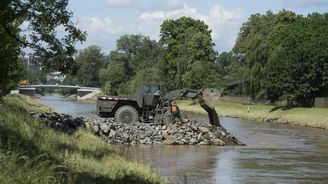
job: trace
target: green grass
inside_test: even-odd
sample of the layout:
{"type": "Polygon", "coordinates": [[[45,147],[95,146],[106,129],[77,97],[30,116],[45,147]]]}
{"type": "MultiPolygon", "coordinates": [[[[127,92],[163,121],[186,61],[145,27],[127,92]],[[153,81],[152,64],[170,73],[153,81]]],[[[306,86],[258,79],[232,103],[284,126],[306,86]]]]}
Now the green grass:
{"type": "MultiPolygon", "coordinates": [[[[295,108],[287,109],[279,108],[275,106],[261,105],[245,105],[237,103],[232,103],[216,101],[214,105],[219,116],[235,117],[252,120],[259,121],[263,121],[263,118],[281,118],[287,120],[289,124],[296,125],[328,129],[328,109],[320,108],[295,108]],[[250,107],[250,113],[247,112],[248,106],[250,107]]],[[[206,113],[196,102],[196,104],[189,101],[179,101],[178,104],[181,109],[186,111],[205,114],[206,113]]]]}
{"type": "Polygon", "coordinates": [[[56,131],[45,126],[40,122],[29,115],[28,111],[50,110],[49,108],[36,102],[32,99],[18,95],[9,95],[4,98],[0,104],[0,179],[1,183],[166,183],[157,173],[152,172],[149,167],[138,162],[132,160],[123,154],[117,151],[110,145],[100,138],[95,136],[89,131],[82,129],[71,135],[56,131]]]}

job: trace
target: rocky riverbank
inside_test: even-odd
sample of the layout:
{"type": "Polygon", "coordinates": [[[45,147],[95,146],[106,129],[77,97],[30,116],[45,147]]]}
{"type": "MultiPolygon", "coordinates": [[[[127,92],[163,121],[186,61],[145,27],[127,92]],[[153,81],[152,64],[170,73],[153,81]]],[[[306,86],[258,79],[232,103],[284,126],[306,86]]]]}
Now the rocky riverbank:
{"type": "Polygon", "coordinates": [[[196,121],[191,121],[184,123],[179,122],[168,124],[161,124],[145,123],[136,123],[133,125],[121,124],[116,122],[111,118],[110,118],[102,122],[93,122],[91,121],[86,123],[86,126],[90,128],[95,134],[100,136],[109,142],[115,144],[157,144],[180,145],[216,145],[220,146],[227,145],[244,145],[239,141],[230,133],[222,127],[218,127],[201,123],[196,121]]]}
{"type": "Polygon", "coordinates": [[[30,114],[34,117],[40,120],[46,125],[57,130],[71,134],[75,132],[79,127],[85,127],[85,123],[82,117],[74,117],[70,115],[66,114],[61,114],[54,112],[35,112],[31,111],[30,114]]]}
{"type": "Polygon", "coordinates": [[[224,128],[210,125],[195,121],[190,121],[186,123],[179,122],[167,124],[141,123],[136,123],[133,125],[122,124],[115,122],[113,118],[110,118],[103,121],[98,121],[89,119],[85,119],[81,117],[74,117],[70,115],[53,112],[44,112],[40,113],[30,112],[34,117],[40,120],[48,126],[60,131],[71,134],[81,127],[85,127],[91,130],[96,135],[100,136],[110,143],[115,144],[149,144],[147,145],[156,144],[179,145],[215,145],[219,146],[230,145],[244,145],[224,128]]]}

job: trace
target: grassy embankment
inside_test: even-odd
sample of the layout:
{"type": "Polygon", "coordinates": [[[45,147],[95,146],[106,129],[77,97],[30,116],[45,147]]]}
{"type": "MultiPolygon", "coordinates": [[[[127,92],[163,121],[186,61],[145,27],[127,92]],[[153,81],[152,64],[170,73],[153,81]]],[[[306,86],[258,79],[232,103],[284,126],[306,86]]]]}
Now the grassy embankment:
{"type": "MultiPolygon", "coordinates": [[[[288,124],[304,126],[328,129],[328,109],[320,108],[297,108],[285,109],[274,106],[260,105],[245,105],[236,103],[232,103],[216,101],[214,105],[219,116],[234,117],[258,121],[262,121],[267,118],[278,119],[283,119],[288,121],[288,124]],[[250,113],[247,112],[248,106],[250,107],[250,113]]],[[[196,103],[190,102],[192,101],[179,101],[178,104],[181,109],[186,111],[205,114],[206,112],[196,103]]]]}
{"type": "Polygon", "coordinates": [[[165,183],[158,174],[152,172],[149,167],[131,160],[122,154],[118,152],[107,143],[86,130],[80,130],[71,135],[56,131],[46,126],[30,116],[28,111],[48,111],[49,107],[44,106],[37,103],[32,99],[18,95],[8,95],[0,103],[0,179],[1,183],[165,183]]]}

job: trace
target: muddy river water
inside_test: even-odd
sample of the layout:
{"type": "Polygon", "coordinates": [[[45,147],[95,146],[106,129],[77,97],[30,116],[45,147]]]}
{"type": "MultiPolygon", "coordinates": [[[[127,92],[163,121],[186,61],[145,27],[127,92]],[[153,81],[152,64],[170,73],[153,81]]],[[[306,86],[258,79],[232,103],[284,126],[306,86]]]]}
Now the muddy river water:
{"type": "MultiPolygon", "coordinates": [[[[221,124],[247,146],[243,147],[190,146],[172,145],[149,146],[144,145],[132,146],[117,146],[117,148],[134,158],[151,166],[153,170],[158,172],[169,181],[173,183],[328,183],[328,130],[301,127],[267,123],[262,123],[230,118],[226,118],[220,117],[221,124]]],[[[44,96],[39,99],[43,103],[54,108],[56,111],[69,114],[97,118],[93,113],[95,110],[95,104],[78,102],[57,96],[44,96]]],[[[189,119],[196,119],[200,121],[208,121],[206,116],[201,115],[189,114],[189,119]]]]}

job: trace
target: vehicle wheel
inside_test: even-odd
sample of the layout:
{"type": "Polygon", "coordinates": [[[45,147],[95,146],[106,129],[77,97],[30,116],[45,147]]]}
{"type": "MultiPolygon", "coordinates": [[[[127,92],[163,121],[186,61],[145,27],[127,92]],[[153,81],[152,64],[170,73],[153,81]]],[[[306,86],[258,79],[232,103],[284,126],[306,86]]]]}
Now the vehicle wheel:
{"type": "Polygon", "coordinates": [[[127,124],[131,124],[137,121],[138,117],[138,113],[136,109],[134,107],[130,106],[122,106],[116,111],[115,115],[115,119],[118,123],[127,124]]]}

